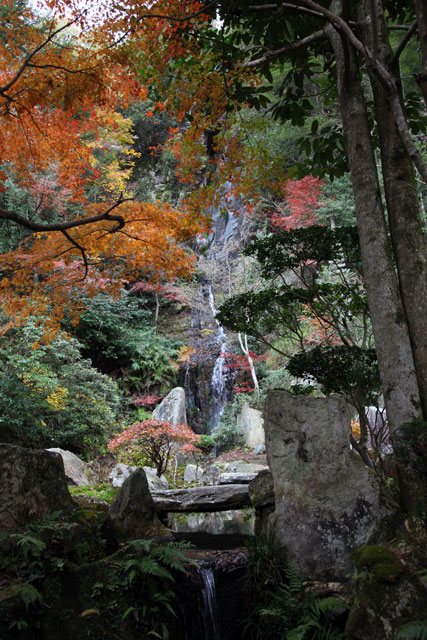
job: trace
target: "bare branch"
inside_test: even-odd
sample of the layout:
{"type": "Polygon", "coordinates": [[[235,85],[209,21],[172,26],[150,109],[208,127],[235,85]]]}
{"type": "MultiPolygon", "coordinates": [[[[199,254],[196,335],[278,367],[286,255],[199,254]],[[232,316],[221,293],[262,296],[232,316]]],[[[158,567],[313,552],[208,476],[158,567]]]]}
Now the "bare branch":
{"type": "Polygon", "coordinates": [[[325,31],[322,29],[300,40],[289,43],[277,50],[268,52],[260,58],[244,63],[243,68],[255,68],[275,59],[285,53],[289,53],[300,48],[305,47],[325,36],[325,31]]]}
{"type": "Polygon", "coordinates": [[[29,54],[26,57],[20,68],[18,70],[13,78],[4,86],[0,88],[0,94],[6,97],[6,92],[17,82],[27,67],[30,62],[48,43],[52,41],[54,37],[75,23],[80,18],[82,14],[78,16],[53,32],[37,47],[29,54]]]}
{"type": "Polygon", "coordinates": [[[416,32],[417,26],[416,20],[410,27],[398,45],[395,51],[391,63],[391,67],[396,63],[412,36],[416,32]]]}

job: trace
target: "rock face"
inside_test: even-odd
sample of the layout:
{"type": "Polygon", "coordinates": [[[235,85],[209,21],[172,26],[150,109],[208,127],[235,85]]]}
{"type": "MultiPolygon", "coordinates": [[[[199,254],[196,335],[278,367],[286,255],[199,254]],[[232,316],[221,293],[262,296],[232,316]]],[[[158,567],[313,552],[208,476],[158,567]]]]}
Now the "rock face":
{"type": "Polygon", "coordinates": [[[159,512],[161,511],[176,512],[182,511],[191,512],[200,512],[221,511],[233,509],[239,509],[250,505],[249,492],[248,485],[222,485],[220,486],[211,486],[197,487],[189,489],[181,489],[152,492],[155,510],[159,512]]]}
{"type": "Polygon", "coordinates": [[[184,482],[192,483],[194,482],[201,483],[203,480],[204,471],[201,467],[194,464],[187,464],[184,473],[184,482]]]}
{"type": "Polygon", "coordinates": [[[254,448],[265,443],[264,421],[261,412],[250,407],[248,403],[245,402],[237,419],[238,429],[242,435],[246,445],[250,447],[254,448]]]}
{"type": "Polygon", "coordinates": [[[58,454],[49,452],[45,450],[30,450],[6,444],[0,444],[0,531],[19,531],[29,524],[42,519],[46,514],[61,510],[63,515],[70,515],[75,507],[68,490],[62,457],[58,454]]]}
{"type": "Polygon", "coordinates": [[[295,397],[283,391],[271,391],[266,400],[265,421],[267,458],[273,477],[275,500],[276,531],[280,544],[287,547],[291,557],[299,567],[303,575],[311,578],[332,579],[342,578],[350,569],[352,551],[357,547],[381,539],[380,528],[386,514],[379,497],[379,488],[376,476],[350,451],[350,420],[354,411],[341,397],[317,398],[299,396],[295,397]]]}
{"type": "MultiPolygon", "coordinates": [[[[345,638],[349,640],[393,640],[398,632],[403,626],[416,620],[422,622],[427,626],[426,604],[427,600],[427,587],[410,572],[388,548],[374,545],[357,549],[354,555],[357,578],[353,581],[354,597],[353,603],[345,629],[345,638]]],[[[412,637],[422,637],[421,633],[412,637]]],[[[404,637],[410,638],[409,632],[404,637]]]]}
{"type": "MultiPolygon", "coordinates": [[[[118,463],[112,470],[109,476],[109,479],[112,486],[117,488],[121,488],[126,480],[138,467],[126,465],[122,463],[118,463]]],[[[148,482],[149,490],[157,490],[166,489],[170,486],[165,476],[158,477],[155,469],[150,467],[143,467],[148,482]]]]}
{"type": "Polygon", "coordinates": [[[152,419],[166,421],[172,424],[187,424],[185,401],[185,390],[181,387],[177,387],[172,390],[154,410],[152,414],[152,419]]]}
{"type": "Polygon", "coordinates": [[[145,472],[142,468],[137,468],[125,481],[119,493],[111,506],[108,516],[108,522],[115,536],[118,541],[131,540],[159,535],[166,533],[155,514],[153,499],[150,492],[145,472]]]}
{"type": "Polygon", "coordinates": [[[65,473],[68,481],[72,484],[79,486],[95,484],[97,481],[97,475],[90,469],[88,465],[72,452],[58,448],[51,448],[46,450],[48,451],[60,454],[63,460],[65,473]]]}

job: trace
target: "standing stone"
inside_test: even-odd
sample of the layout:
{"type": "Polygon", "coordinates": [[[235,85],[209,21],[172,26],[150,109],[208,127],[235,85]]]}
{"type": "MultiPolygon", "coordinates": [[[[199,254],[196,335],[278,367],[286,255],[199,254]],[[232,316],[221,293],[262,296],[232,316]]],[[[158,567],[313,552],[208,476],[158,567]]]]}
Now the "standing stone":
{"type": "Polygon", "coordinates": [[[172,424],[187,424],[185,401],[185,390],[181,387],[177,387],[172,390],[154,410],[151,417],[156,420],[160,420],[168,422],[172,424]]]}
{"type": "Polygon", "coordinates": [[[0,531],[19,531],[29,524],[42,520],[44,516],[57,511],[61,511],[63,516],[69,515],[76,508],[69,493],[61,455],[43,450],[30,450],[7,444],[0,444],[0,531]]]}
{"type": "Polygon", "coordinates": [[[237,419],[238,432],[242,434],[245,444],[249,447],[254,448],[265,443],[264,422],[261,411],[251,408],[247,402],[245,402],[237,419]]]}
{"type": "Polygon", "coordinates": [[[193,483],[201,483],[203,479],[204,471],[200,466],[193,464],[187,464],[184,473],[184,482],[193,483]]]}
{"type": "Polygon", "coordinates": [[[386,513],[380,502],[379,484],[376,477],[350,449],[350,422],[354,409],[340,397],[334,395],[328,398],[295,397],[283,391],[271,391],[266,400],[265,421],[267,458],[273,477],[275,500],[276,533],[279,543],[287,547],[291,558],[299,567],[304,577],[327,579],[341,579],[350,570],[352,552],[356,547],[380,540],[380,527],[386,513]]]}
{"type": "Polygon", "coordinates": [[[129,540],[144,538],[165,534],[166,530],[162,526],[155,513],[153,499],[150,492],[145,472],[142,468],[137,468],[125,481],[111,507],[108,516],[108,522],[118,542],[129,540]]]}

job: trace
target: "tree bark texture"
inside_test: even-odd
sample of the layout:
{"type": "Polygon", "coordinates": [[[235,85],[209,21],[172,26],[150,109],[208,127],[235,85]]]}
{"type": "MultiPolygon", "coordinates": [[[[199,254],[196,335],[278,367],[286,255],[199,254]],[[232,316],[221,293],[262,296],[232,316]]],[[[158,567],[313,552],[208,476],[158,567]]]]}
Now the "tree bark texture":
{"type": "Polygon", "coordinates": [[[418,83],[424,99],[427,108],[427,4],[426,0],[414,0],[414,4],[417,20],[417,27],[419,39],[421,47],[423,65],[422,70],[416,77],[418,83]]]}
{"type": "MultiPolygon", "coordinates": [[[[375,117],[379,132],[381,159],[390,233],[397,269],[400,292],[409,332],[424,419],[427,419],[427,265],[426,246],[423,232],[420,206],[417,191],[413,166],[396,126],[389,94],[383,84],[379,81],[372,71],[370,75],[374,99],[375,117]]],[[[375,40],[378,44],[377,55],[381,61],[395,77],[397,85],[400,86],[400,76],[397,62],[393,66],[393,52],[389,43],[383,9],[381,0],[365,0],[362,17],[367,41],[375,40]],[[373,4],[376,13],[374,21],[369,12],[373,4]]]]}
{"type": "MultiPolygon", "coordinates": [[[[388,237],[367,113],[355,50],[331,25],[327,30],[335,54],[340,105],[354,194],[365,281],[380,371],[384,392],[384,398],[392,436],[402,424],[422,417],[419,390],[408,327],[392,259],[391,248],[388,237]]],[[[402,502],[409,514],[419,507],[419,498],[414,502],[414,496],[419,496],[419,487],[412,487],[414,477],[408,464],[401,460],[398,469],[402,502]]],[[[334,0],[331,5],[335,11],[342,12],[342,0],[334,0]]]]}

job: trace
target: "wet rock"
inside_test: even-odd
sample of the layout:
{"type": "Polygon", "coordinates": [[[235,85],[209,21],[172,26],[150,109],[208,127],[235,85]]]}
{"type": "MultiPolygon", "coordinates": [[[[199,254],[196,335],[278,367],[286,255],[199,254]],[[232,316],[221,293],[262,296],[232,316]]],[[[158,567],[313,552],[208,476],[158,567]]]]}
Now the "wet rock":
{"type": "Polygon", "coordinates": [[[72,452],[58,448],[51,448],[46,450],[48,451],[60,454],[62,458],[64,465],[65,474],[70,484],[79,486],[96,484],[98,481],[97,473],[96,475],[85,462],[72,452]]]}
{"type": "Polygon", "coordinates": [[[42,450],[30,450],[7,444],[0,444],[0,531],[19,531],[29,524],[42,519],[47,514],[61,510],[63,516],[71,514],[75,507],[68,490],[62,457],[58,454],[42,450]]]}
{"type": "Polygon", "coordinates": [[[354,410],[341,398],[335,395],[328,398],[295,397],[283,391],[271,391],[267,397],[265,419],[267,459],[272,472],[275,496],[276,535],[280,544],[287,547],[291,558],[299,567],[304,576],[317,579],[341,579],[350,570],[352,552],[358,546],[382,541],[382,529],[388,512],[380,500],[379,484],[375,475],[350,450],[350,420],[354,410]]]}
{"type": "Polygon", "coordinates": [[[250,505],[249,492],[248,485],[217,485],[211,486],[198,487],[187,489],[175,489],[164,491],[156,491],[152,493],[154,504],[154,509],[159,512],[161,511],[176,512],[182,511],[191,512],[201,512],[220,511],[234,509],[239,509],[250,505]]]}
{"type": "Polygon", "coordinates": [[[185,400],[185,390],[181,387],[177,387],[172,390],[154,410],[152,414],[152,419],[166,421],[172,424],[187,424],[185,400]]]}

